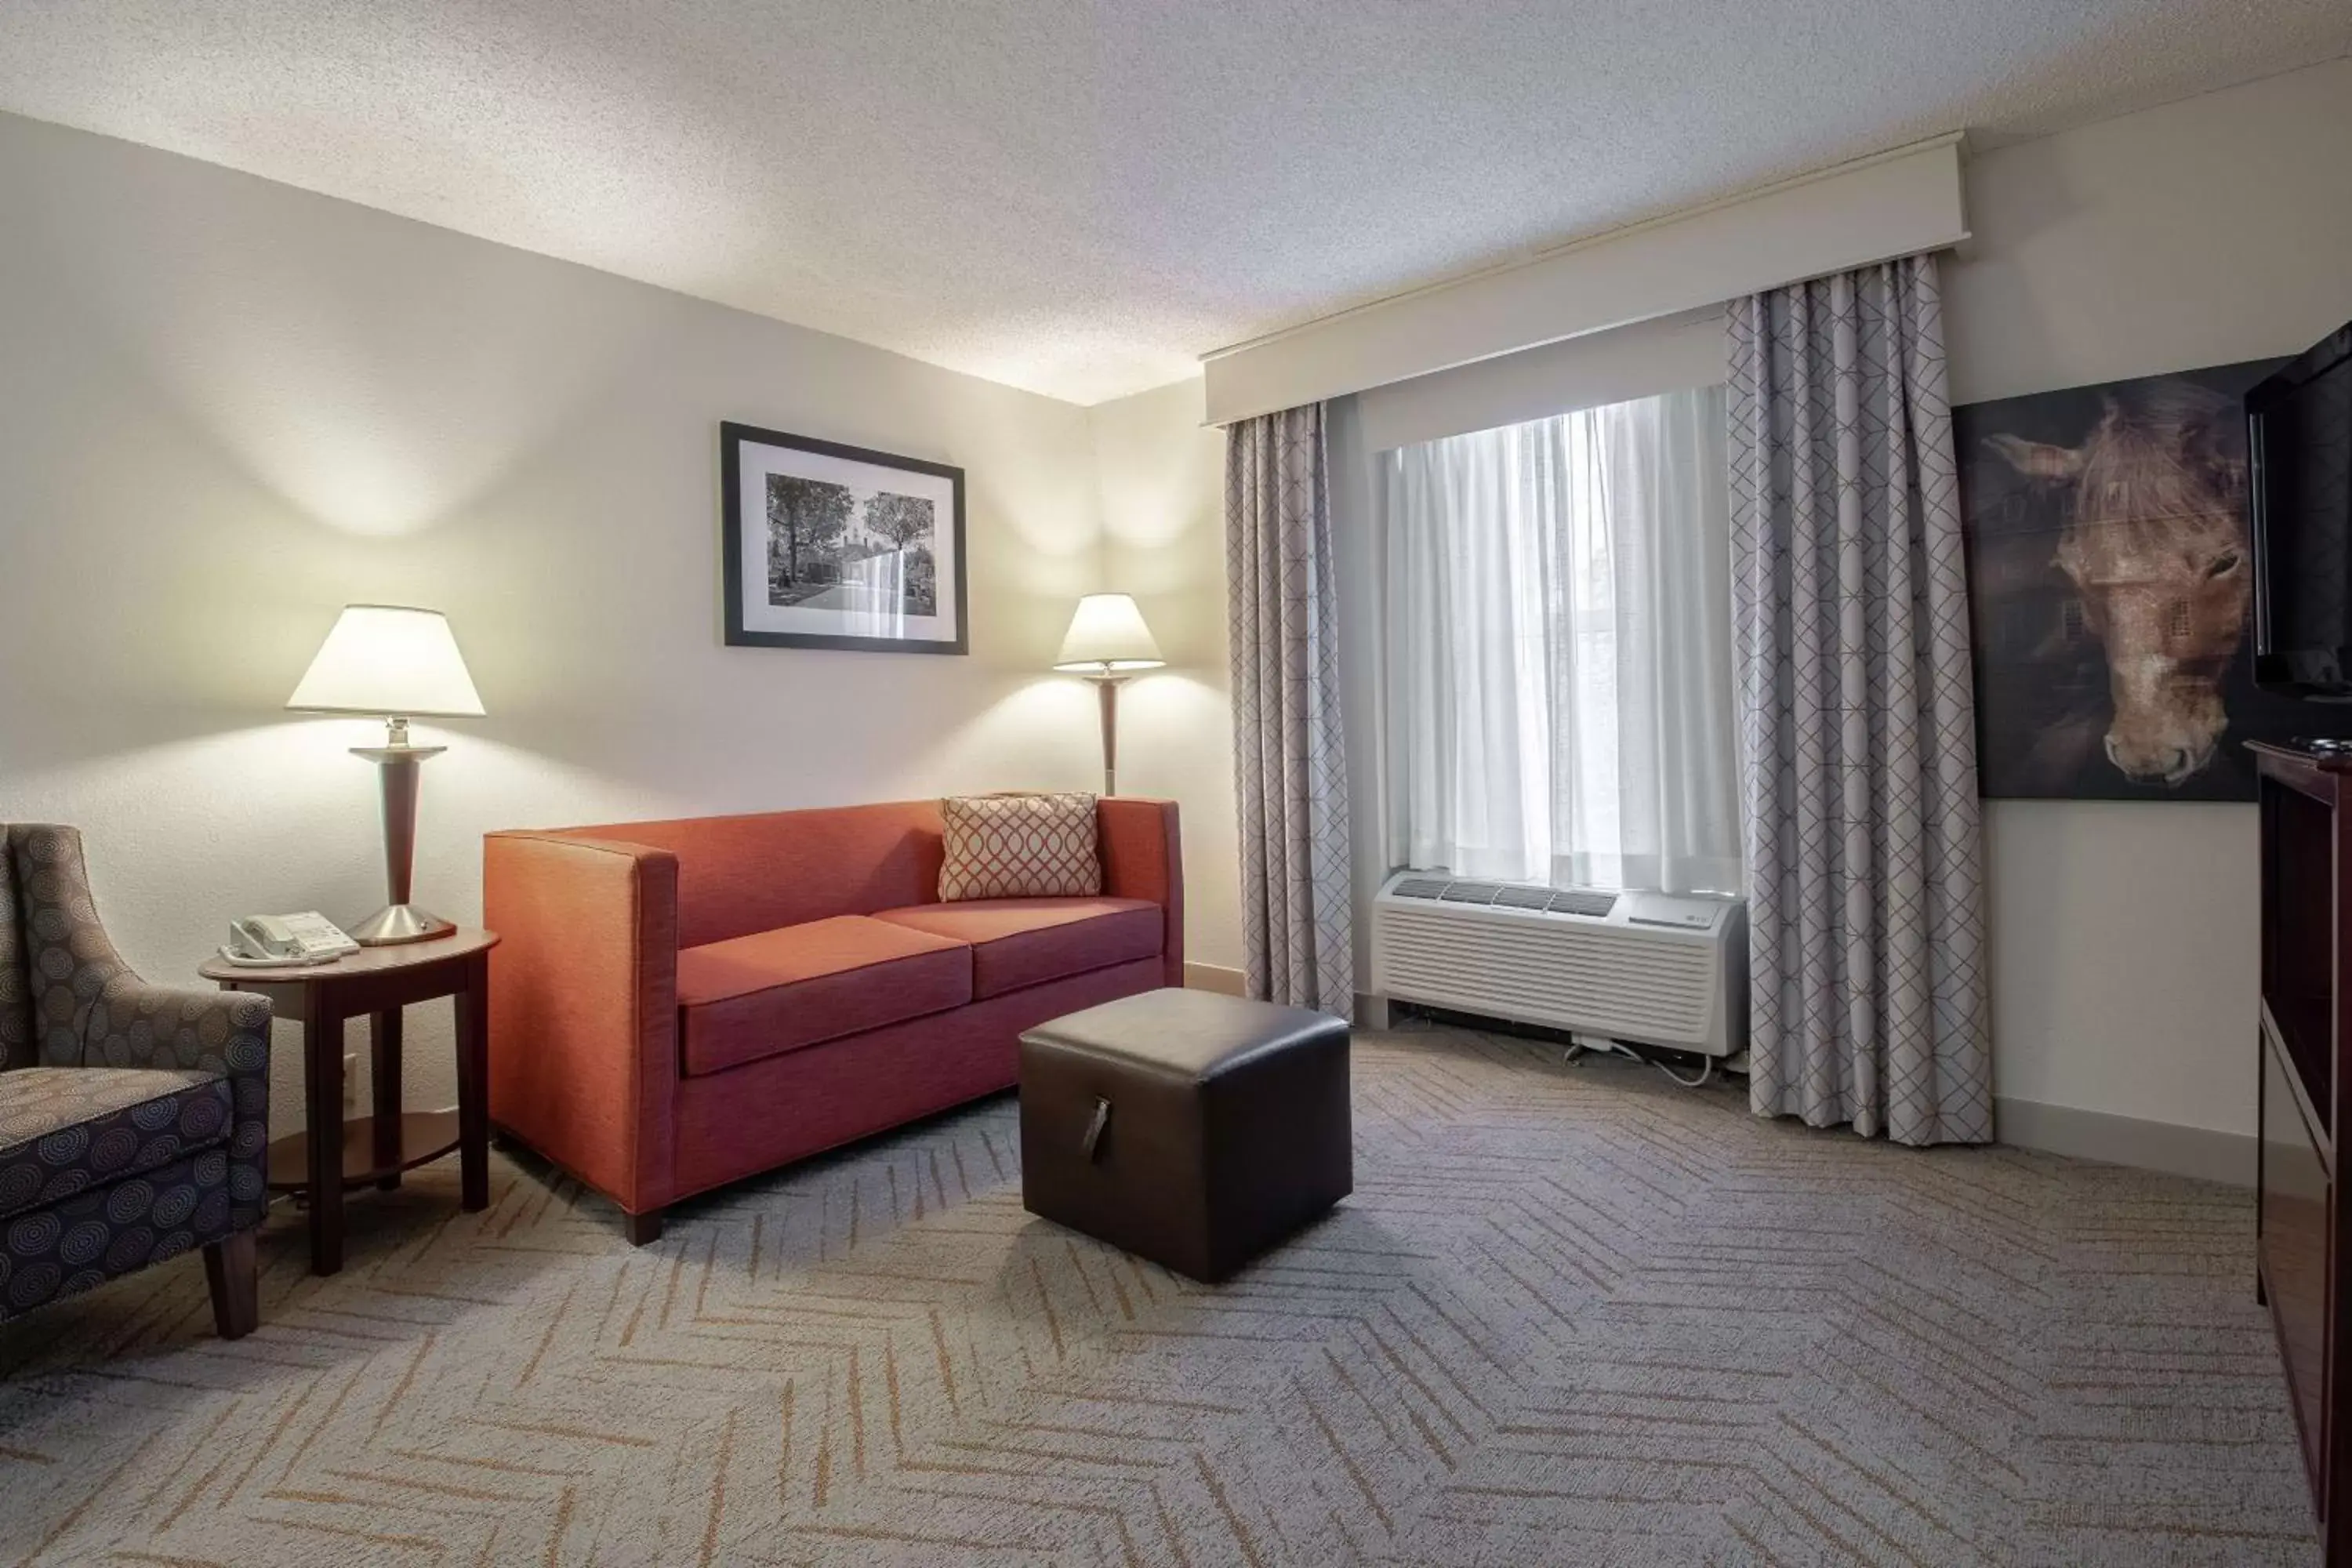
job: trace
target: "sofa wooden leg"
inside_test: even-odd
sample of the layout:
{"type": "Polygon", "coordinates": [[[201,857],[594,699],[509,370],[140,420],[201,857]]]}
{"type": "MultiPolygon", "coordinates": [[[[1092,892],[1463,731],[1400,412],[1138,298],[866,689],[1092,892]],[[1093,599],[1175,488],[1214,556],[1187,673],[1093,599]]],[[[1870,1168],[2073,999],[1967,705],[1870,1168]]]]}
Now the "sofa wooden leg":
{"type": "Polygon", "coordinates": [[[255,1229],[247,1229],[204,1246],[203,1255],[216,1331],[224,1341],[242,1338],[257,1325],[257,1278],[255,1229]]]}
{"type": "Polygon", "coordinates": [[[643,1247],[659,1240],[664,1231],[664,1211],[657,1209],[643,1213],[624,1213],[627,1237],[632,1246],[643,1247]]]}

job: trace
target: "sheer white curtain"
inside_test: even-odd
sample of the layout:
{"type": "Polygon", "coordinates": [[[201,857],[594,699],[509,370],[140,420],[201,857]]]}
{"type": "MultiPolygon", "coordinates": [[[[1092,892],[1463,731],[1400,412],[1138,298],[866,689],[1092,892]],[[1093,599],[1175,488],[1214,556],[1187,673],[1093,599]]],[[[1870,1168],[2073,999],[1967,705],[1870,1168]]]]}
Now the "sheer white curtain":
{"type": "Polygon", "coordinates": [[[1447,868],[1461,875],[1675,891],[1738,889],[1741,872],[1734,742],[1725,389],[1715,385],[1391,450],[1382,457],[1391,656],[1388,679],[1392,858],[1415,868],[1447,868]]]}

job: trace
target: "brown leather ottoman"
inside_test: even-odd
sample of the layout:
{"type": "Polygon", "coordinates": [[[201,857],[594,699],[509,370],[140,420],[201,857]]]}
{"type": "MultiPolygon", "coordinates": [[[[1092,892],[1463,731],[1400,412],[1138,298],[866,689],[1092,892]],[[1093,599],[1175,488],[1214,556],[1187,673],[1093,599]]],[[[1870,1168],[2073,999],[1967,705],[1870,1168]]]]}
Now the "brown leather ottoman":
{"type": "Polygon", "coordinates": [[[1348,1025],[1324,1014],[1172,987],[1127,997],[1050,1021],[1020,1037],[1020,1094],[1024,1205],[1029,1211],[1200,1279],[1218,1281],[1333,1205],[1352,1189],[1348,1025]]]}

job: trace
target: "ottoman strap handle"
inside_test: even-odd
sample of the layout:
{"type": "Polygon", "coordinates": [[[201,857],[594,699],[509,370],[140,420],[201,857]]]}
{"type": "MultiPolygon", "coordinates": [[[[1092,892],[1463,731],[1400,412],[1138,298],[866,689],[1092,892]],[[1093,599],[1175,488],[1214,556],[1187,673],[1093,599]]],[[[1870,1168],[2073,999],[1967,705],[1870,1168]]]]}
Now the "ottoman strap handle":
{"type": "Polygon", "coordinates": [[[1082,1152],[1088,1162],[1096,1160],[1099,1142],[1108,1125],[1111,1113],[1111,1103],[1107,1098],[1097,1097],[1094,1113],[1082,1142],[1082,1152]]]}

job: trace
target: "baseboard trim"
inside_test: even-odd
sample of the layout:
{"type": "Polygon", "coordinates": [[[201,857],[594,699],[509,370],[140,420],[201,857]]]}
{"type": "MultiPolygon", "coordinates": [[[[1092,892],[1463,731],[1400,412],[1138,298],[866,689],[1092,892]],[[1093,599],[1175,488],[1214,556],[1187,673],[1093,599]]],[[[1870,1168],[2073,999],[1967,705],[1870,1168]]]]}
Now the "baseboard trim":
{"type": "Polygon", "coordinates": [[[1228,967],[1188,961],[1183,967],[1186,988],[1198,989],[1235,996],[1245,995],[1245,976],[1243,971],[1228,967]]]}
{"type": "Polygon", "coordinates": [[[2252,1135],[2148,1121],[2043,1102],[1996,1097],[1995,1128],[2000,1142],[2043,1152],[2242,1186],[2254,1184],[2257,1141],[2252,1135]]]}

